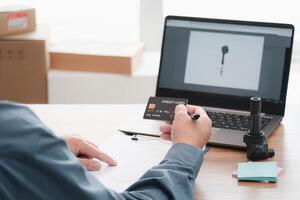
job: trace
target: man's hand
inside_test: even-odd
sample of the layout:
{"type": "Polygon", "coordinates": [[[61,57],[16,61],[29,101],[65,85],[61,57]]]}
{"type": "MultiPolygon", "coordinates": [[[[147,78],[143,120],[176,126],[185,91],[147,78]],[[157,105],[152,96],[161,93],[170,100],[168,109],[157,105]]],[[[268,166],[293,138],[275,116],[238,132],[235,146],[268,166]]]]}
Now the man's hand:
{"type": "Polygon", "coordinates": [[[66,135],[68,136],[64,136],[64,138],[71,152],[78,158],[81,163],[81,164],[85,166],[87,170],[91,171],[95,171],[100,169],[101,167],[101,163],[95,159],[101,160],[101,161],[105,162],[110,165],[113,166],[117,165],[117,162],[112,159],[111,157],[104,153],[94,144],[78,136],[74,135],[66,135]]]}
{"type": "Polygon", "coordinates": [[[192,145],[196,147],[203,148],[208,141],[211,135],[211,131],[212,123],[206,112],[201,107],[188,105],[187,107],[183,105],[177,105],[175,111],[175,117],[173,123],[165,123],[160,126],[160,131],[162,132],[161,136],[163,139],[172,140],[173,143],[184,143],[192,145]],[[192,120],[188,113],[193,114],[200,114],[200,118],[197,120],[192,120]]]}

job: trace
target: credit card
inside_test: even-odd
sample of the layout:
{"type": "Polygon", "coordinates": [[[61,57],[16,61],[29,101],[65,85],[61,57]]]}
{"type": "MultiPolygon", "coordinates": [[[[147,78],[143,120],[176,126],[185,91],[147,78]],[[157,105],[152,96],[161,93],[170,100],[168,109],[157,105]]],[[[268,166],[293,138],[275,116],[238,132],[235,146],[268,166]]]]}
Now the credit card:
{"type": "Polygon", "coordinates": [[[148,101],[147,105],[143,118],[146,119],[158,120],[169,121],[173,121],[175,113],[175,108],[178,104],[182,104],[187,105],[188,101],[188,99],[179,98],[163,97],[150,97],[148,101]]]}

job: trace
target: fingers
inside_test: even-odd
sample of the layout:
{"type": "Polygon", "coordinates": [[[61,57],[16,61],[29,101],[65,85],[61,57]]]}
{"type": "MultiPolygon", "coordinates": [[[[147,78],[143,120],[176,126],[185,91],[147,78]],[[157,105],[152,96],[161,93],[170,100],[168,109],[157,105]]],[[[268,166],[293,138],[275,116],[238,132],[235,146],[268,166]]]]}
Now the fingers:
{"type": "MultiPolygon", "coordinates": [[[[177,105],[175,109],[175,117],[174,122],[177,121],[179,121],[180,125],[185,120],[191,120],[189,114],[199,114],[201,119],[202,120],[197,120],[198,123],[211,123],[211,122],[207,114],[203,108],[199,106],[188,105],[186,106],[182,104],[178,105],[177,105]]],[[[168,123],[165,123],[160,125],[160,130],[161,134],[160,137],[165,140],[172,140],[171,134],[172,130],[172,124],[168,123]]]]}
{"type": "Polygon", "coordinates": [[[163,133],[159,136],[164,140],[172,141],[171,140],[171,134],[169,133],[163,133]]]}
{"type": "Polygon", "coordinates": [[[207,113],[206,112],[202,107],[198,106],[191,105],[187,105],[187,112],[190,113],[194,114],[198,114],[203,117],[208,117],[207,113]]]}
{"type": "Polygon", "coordinates": [[[171,132],[172,126],[171,124],[166,122],[166,123],[160,125],[160,130],[161,134],[160,136],[163,140],[167,140],[171,141],[171,132]]]}
{"type": "Polygon", "coordinates": [[[200,119],[196,121],[198,121],[198,123],[205,123],[210,127],[212,126],[212,122],[211,120],[204,109],[202,107],[198,106],[196,106],[188,105],[187,108],[188,106],[188,110],[192,111],[193,114],[198,114],[200,115],[200,119]]]}
{"type": "Polygon", "coordinates": [[[99,149],[99,147],[95,144],[89,141],[86,140],[84,141],[96,148],[99,149]]]}
{"type": "Polygon", "coordinates": [[[187,109],[185,105],[181,104],[180,104],[176,106],[175,109],[175,114],[182,111],[185,112],[183,111],[187,112],[187,109]]]}
{"type": "Polygon", "coordinates": [[[163,123],[165,124],[161,124],[160,127],[160,132],[165,133],[171,133],[172,125],[168,123],[163,123]]]}
{"type": "Polygon", "coordinates": [[[176,106],[175,111],[175,119],[180,116],[184,115],[188,116],[187,109],[187,107],[185,105],[181,104],[180,104],[176,106]]]}
{"type": "Polygon", "coordinates": [[[104,162],[105,162],[111,166],[116,166],[117,164],[117,163],[113,158],[108,155],[104,153],[99,150],[100,153],[98,157],[96,158],[98,159],[104,162]]]}
{"type": "Polygon", "coordinates": [[[198,107],[198,106],[191,105],[187,105],[187,109],[188,113],[195,114],[195,112],[198,107]]]}
{"type": "Polygon", "coordinates": [[[198,114],[201,116],[207,116],[207,114],[205,110],[201,107],[200,106],[188,105],[186,106],[182,104],[180,104],[176,106],[175,111],[175,116],[176,114],[176,113],[185,112],[187,113],[198,114]]]}
{"type": "Polygon", "coordinates": [[[84,141],[83,140],[80,144],[79,148],[79,154],[84,155],[85,155],[89,158],[96,158],[104,162],[105,162],[110,165],[113,166],[117,165],[117,162],[112,158],[106,154],[104,153],[99,149],[88,143],[84,141]]]}
{"type": "Polygon", "coordinates": [[[79,158],[80,163],[89,171],[95,171],[100,170],[101,166],[101,164],[97,161],[87,158],[79,158]]]}

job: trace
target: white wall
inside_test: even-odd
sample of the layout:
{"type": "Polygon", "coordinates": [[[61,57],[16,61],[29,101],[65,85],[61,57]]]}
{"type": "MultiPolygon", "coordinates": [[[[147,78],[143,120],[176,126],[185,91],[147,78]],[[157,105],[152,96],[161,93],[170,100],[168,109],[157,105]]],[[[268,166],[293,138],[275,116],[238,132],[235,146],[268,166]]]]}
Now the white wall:
{"type": "MultiPolygon", "coordinates": [[[[300,16],[299,1],[295,0],[229,0],[165,0],[164,5],[164,15],[183,15],[200,17],[215,18],[246,20],[261,21],[273,22],[290,23],[294,24],[296,27],[300,27],[300,16]]],[[[299,35],[296,30],[295,39],[300,42],[300,33],[299,35]]]]}
{"type": "Polygon", "coordinates": [[[93,40],[118,41],[137,41],[139,38],[138,24],[139,26],[139,0],[127,0],[129,1],[121,0],[0,0],[0,6],[21,4],[22,5],[29,5],[36,8],[37,18],[37,23],[49,23],[51,31],[51,42],[56,42],[68,38],[76,38],[93,40]]]}
{"type": "MultiPolygon", "coordinates": [[[[139,0],[0,0],[0,6],[10,4],[20,4],[31,5],[37,8],[38,22],[49,22],[51,29],[51,36],[53,42],[58,41],[67,37],[78,38],[85,38],[101,40],[128,41],[135,41],[139,39],[139,0]]],[[[249,0],[245,1],[241,0],[164,0],[164,15],[179,15],[194,16],[212,18],[221,18],[262,21],[291,23],[300,28],[300,11],[297,0],[249,0]]],[[[295,39],[300,42],[300,36],[296,30],[295,39]]],[[[151,31],[151,26],[148,30],[151,31]]]]}

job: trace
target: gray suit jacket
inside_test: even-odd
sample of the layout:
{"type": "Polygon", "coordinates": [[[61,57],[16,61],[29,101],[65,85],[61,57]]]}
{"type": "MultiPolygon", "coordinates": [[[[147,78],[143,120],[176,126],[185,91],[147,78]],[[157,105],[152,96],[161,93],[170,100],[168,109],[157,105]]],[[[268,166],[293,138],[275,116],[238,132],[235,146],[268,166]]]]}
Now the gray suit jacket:
{"type": "Polygon", "coordinates": [[[64,199],[95,200],[106,199],[110,200],[135,199],[155,199],[159,200],[170,199],[175,199],[182,200],[194,198],[194,185],[195,179],[202,163],[204,154],[202,150],[186,144],[177,144],[173,145],[159,165],[148,170],[137,182],[130,186],[123,193],[118,193],[112,190],[108,189],[84,169],[77,159],[68,149],[64,140],[56,137],[49,128],[44,125],[33,112],[26,107],[6,102],[0,102],[0,200],[7,200],[13,199],[20,200],[29,200],[42,199],[57,200],[64,199]]]}

